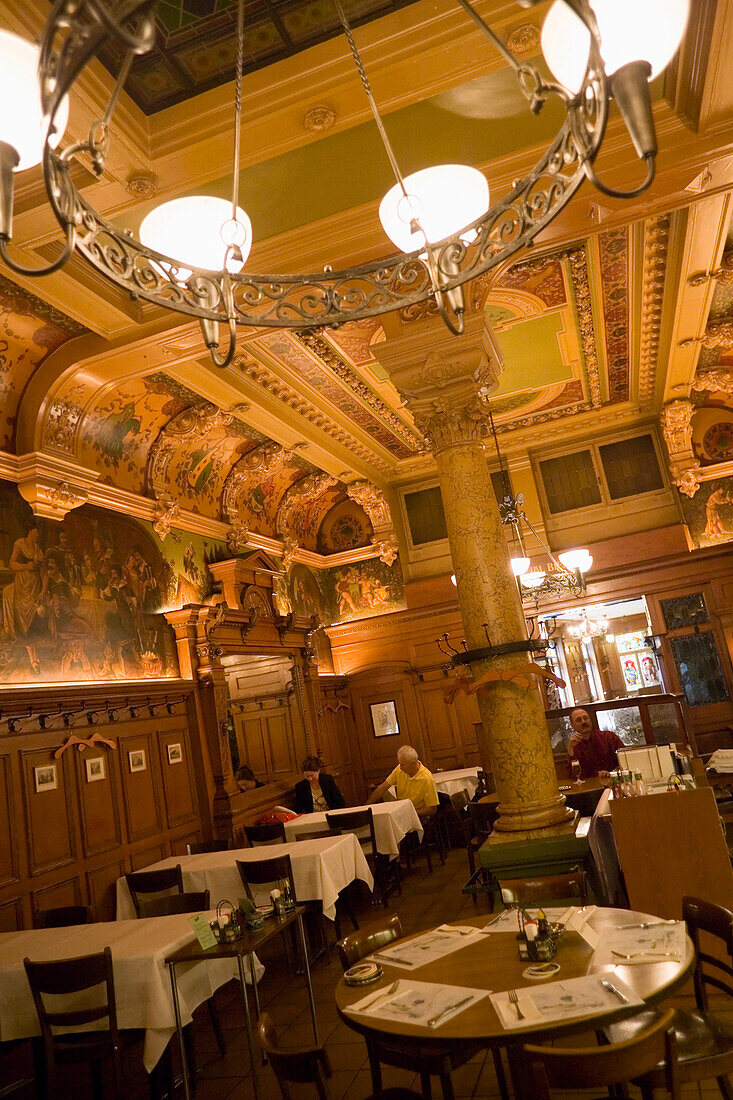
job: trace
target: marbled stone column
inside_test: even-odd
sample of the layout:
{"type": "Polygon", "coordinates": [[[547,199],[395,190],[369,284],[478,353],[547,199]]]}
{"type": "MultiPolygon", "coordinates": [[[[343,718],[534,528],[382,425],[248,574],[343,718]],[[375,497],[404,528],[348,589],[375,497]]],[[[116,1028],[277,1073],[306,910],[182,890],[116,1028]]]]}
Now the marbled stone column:
{"type": "MultiPolygon", "coordinates": [[[[410,344],[403,338],[374,348],[378,357],[390,370],[391,376],[431,446],[437,465],[468,650],[486,648],[488,632],[492,646],[526,640],[524,615],[491,480],[485,443],[488,427],[487,393],[496,386],[500,363],[491,336],[480,317],[473,320],[460,340],[433,330],[430,351],[426,358],[424,340],[410,344]]],[[[564,824],[572,815],[558,789],[547,725],[538,689],[503,681],[491,683],[477,695],[483,726],[479,746],[482,762],[493,771],[499,796],[499,816],[495,829],[509,834],[564,824]]],[[[472,661],[471,668],[476,680],[488,669],[520,669],[530,663],[526,651],[472,661]]]]}

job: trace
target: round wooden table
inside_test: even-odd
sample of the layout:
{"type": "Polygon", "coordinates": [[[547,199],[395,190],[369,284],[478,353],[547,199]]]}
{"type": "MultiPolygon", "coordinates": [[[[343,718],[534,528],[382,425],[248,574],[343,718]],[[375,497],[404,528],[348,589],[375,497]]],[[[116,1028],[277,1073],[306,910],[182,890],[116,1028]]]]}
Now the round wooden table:
{"type": "MultiPolygon", "coordinates": [[[[638,1006],[624,1006],[580,1019],[537,1023],[509,1031],[504,1028],[490,1000],[485,998],[449,1019],[436,1030],[395,1021],[345,1013],[344,1009],[373,991],[386,988],[397,978],[489,990],[493,992],[542,986],[548,983],[524,980],[522,972],[528,964],[519,959],[515,936],[508,932],[495,932],[423,967],[409,968],[391,966],[382,958],[384,974],[379,983],[364,987],[350,987],[341,979],[336,990],[336,1004],[342,1020],[347,1026],[364,1035],[369,1048],[369,1038],[399,1039],[400,1046],[415,1048],[417,1073],[420,1050],[446,1051],[505,1047],[509,1053],[516,1093],[522,1096],[521,1074],[512,1055],[526,1042],[536,1042],[566,1034],[591,1031],[643,1010],[638,1006]]],[[[592,973],[616,975],[642,998],[646,1007],[664,999],[685,983],[694,966],[694,949],[689,937],[685,936],[685,949],[680,962],[672,960],[640,965],[596,965],[593,960],[593,950],[577,932],[568,932],[560,940],[555,960],[562,967],[553,980],[566,980],[592,973]]],[[[601,936],[623,925],[660,918],[619,909],[597,908],[588,922],[601,936]]],[[[461,920],[461,925],[483,927],[492,919],[489,915],[461,920]]]]}

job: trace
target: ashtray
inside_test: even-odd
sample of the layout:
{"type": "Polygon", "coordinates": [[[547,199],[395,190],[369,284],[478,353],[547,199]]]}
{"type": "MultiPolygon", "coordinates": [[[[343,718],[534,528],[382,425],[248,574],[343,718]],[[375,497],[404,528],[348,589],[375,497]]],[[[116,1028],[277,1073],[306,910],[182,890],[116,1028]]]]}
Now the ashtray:
{"type": "Polygon", "coordinates": [[[370,984],[379,980],[383,974],[382,966],[372,962],[367,962],[357,964],[346,971],[343,976],[344,980],[348,985],[359,986],[366,984],[370,984]]]}
{"type": "Polygon", "coordinates": [[[530,980],[541,980],[550,978],[560,971],[560,965],[555,962],[544,962],[528,966],[522,973],[523,977],[530,980]]]}
{"type": "Polygon", "coordinates": [[[262,905],[256,906],[255,911],[260,917],[267,918],[273,916],[275,911],[274,905],[270,904],[268,905],[262,905]]]}

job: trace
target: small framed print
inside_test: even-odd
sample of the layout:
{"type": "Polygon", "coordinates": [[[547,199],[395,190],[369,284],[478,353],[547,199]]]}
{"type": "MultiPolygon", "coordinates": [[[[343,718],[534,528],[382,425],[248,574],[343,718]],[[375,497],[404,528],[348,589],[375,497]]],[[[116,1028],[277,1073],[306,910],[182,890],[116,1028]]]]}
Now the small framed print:
{"type": "Polygon", "coordinates": [[[128,753],[129,766],[130,772],[138,772],[146,770],[146,759],[144,750],[133,750],[128,753]]]}
{"type": "Polygon", "coordinates": [[[399,725],[394,700],[370,704],[370,708],[374,734],[375,737],[395,736],[399,734],[399,725]]]}
{"type": "Polygon", "coordinates": [[[57,769],[55,763],[34,768],[35,784],[35,789],[37,793],[39,792],[57,789],[57,769]]]}
{"type": "Polygon", "coordinates": [[[88,783],[105,780],[106,776],[105,761],[101,756],[85,760],[86,775],[86,779],[88,783]]]}
{"type": "Polygon", "coordinates": [[[182,762],[182,750],[180,742],[167,745],[168,764],[176,764],[182,762]]]}

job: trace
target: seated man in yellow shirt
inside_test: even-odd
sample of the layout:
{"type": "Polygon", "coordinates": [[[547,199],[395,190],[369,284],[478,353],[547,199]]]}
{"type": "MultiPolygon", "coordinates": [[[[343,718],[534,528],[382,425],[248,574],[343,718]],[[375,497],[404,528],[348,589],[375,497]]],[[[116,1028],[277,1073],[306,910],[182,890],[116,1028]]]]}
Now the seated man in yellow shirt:
{"type": "Polygon", "coordinates": [[[398,765],[382,783],[376,787],[368,799],[367,803],[374,803],[380,800],[384,794],[391,786],[395,786],[397,799],[408,799],[412,801],[418,814],[424,813],[437,806],[439,801],[435,782],[431,772],[420,762],[417,751],[409,746],[402,746],[397,753],[398,765]]]}

